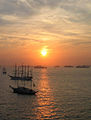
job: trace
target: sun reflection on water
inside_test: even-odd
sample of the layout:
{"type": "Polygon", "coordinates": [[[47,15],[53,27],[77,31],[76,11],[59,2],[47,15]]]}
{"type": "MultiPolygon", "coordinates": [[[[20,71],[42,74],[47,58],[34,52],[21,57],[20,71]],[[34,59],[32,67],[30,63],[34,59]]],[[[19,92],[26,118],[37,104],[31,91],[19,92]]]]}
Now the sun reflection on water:
{"type": "Polygon", "coordinates": [[[38,105],[36,114],[37,118],[35,118],[40,120],[41,118],[41,120],[45,118],[51,118],[55,116],[56,116],[56,112],[54,111],[58,108],[55,108],[55,105],[53,96],[52,89],[50,87],[50,82],[48,78],[47,71],[46,69],[42,69],[41,71],[41,75],[39,83],[38,88],[40,91],[37,98],[38,105]]]}

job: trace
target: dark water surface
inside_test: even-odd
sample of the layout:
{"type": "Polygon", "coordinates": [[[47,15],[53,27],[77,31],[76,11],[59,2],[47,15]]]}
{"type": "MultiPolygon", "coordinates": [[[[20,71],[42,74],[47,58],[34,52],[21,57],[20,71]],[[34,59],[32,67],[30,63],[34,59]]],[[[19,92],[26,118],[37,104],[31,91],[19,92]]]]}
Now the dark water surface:
{"type": "MultiPolygon", "coordinates": [[[[0,120],[91,120],[91,68],[60,68],[62,67],[58,68],[38,69],[34,69],[33,71],[34,81],[36,85],[36,90],[37,88],[39,92],[34,96],[24,95],[20,95],[13,93],[12,94],[12,90],[9,87],[9,85],[14,85],[15,87],[15,82],[9,79],[8,75],[3,75],[0,67],[0,120]]],[[[11,68],[7,68],[7,74],[11,74],[12,69],[11,68]]],[[[29,82],[27,82],[26,85],[29,86],[29,82]]]]}

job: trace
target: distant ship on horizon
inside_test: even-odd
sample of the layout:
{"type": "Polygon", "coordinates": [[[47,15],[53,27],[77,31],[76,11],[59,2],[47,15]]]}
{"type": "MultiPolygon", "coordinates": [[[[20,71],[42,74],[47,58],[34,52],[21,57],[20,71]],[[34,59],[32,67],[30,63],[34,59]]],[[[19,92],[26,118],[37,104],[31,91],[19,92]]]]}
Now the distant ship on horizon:
{"type": "Polygon", "coordinates": [[[69,65],[67,65],[63,67],[72,68],[75,66],[69,65]]]}
{"type": "Polygon", "coordinates": [[[76,66],[76,68],[90,68],[90,66],[88,65],[80,65],[76,66]]]}
{"type": "Polygon", "coordinates": [[[47,69],[47,67],[46,66],[36,65],[38,66],[34,66],[34,68],[43,69],[47,69]]]}
{"type": "Polygon", "coordinates": [[[53,67],[58,68],[61,66],[57,65],[53,67]]]}

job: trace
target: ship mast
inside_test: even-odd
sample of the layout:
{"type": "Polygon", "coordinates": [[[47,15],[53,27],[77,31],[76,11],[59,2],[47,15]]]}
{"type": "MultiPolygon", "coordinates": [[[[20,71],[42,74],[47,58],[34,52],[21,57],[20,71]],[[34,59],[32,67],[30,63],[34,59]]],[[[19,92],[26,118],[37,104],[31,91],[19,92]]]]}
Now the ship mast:
{"type": "MultiPolygon", "coordinates": [[[[16,65],[15,66],[14,77],[17,77],[18,75],[17,71],[18,73],[17,69],[18,70],[17,68],[19,67],[16,65]]],[[[15,81],[18,87],[18,80],[15,79],[15,81]]]]}
{"type": "Polygon", "coordinates": [[[14,75],[16,78],[17,74],[17,65],[15,65],[14,75]]]}

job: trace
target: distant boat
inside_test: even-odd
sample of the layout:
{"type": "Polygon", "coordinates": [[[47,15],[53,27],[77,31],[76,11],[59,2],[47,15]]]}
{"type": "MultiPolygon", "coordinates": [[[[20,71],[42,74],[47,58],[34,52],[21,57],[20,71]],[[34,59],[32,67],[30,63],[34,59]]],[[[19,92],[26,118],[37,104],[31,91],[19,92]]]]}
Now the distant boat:
{"type": "Polygon", "coordinates": [[[41,69],[47,69],[47,67],[46,66],[36,65],[38,66],[34,66],[34,68],[41,69]]]}
{"type": "Polygon", "coordinates": [[[56,65],[58,66],[54,66],[55,68],[59,68],[61,66],[56,65]]]}
{"type": "Polygon", "coordinates": [[[88,65],[80,65],[76,66],[76,68],[90,68],[90,66],[88,65]]]}
{"type": "Polygon", "coordinates": [[[6,72],[6,68],[4,67],[3,67],[2,72],[4,74],[8,73],[6,72]]]}
{"type": "Polygon", "coordinates": [[[72,68],[75,66],[68,65],[63,67],[72,68]]]}
{"type": "Polygon", "coordinates": [[[11,79],[16,81],[17,79],[17,87],[14,87],[10,85],[9,87],[13,90],[14,93],[26,95],[33,95],[39,91],[37,91],[33,90],[33,88],[35,85],[33,81],[32,72],[31,70],[31,74],[29,74],[30,72],[30,67],[28,66],[22,66],[24,65],[20,66],[16,66],[15,64],[14,75],[14,76],[9,75],[9,76],[11,79]],[[26,84],[26,80],[27,81],[31,82],[31,88],[27,88],[25,82],[26,84]],[[21,84],[20,86],[19,84],[19,80],[24,83],[22,88],[21,84]]]}

